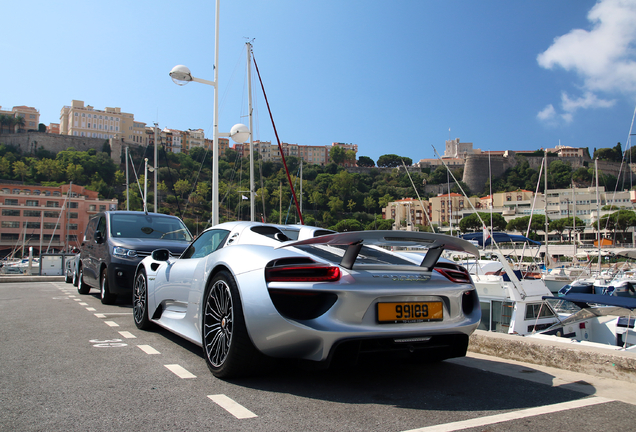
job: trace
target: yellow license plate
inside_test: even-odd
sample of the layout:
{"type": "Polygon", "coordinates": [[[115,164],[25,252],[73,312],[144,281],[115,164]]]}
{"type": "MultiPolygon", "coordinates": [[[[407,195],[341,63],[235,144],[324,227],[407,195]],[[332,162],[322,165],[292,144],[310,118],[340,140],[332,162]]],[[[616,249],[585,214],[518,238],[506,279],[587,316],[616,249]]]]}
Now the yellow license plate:
{"type": "Polygon", "coordinates": [[[443,311],[442,302],[398,302],[394,303],[377,303],[378,318],[378,322],[383,323],[414,323],[428,321],[439,321],[443,320],[443,311]]]}

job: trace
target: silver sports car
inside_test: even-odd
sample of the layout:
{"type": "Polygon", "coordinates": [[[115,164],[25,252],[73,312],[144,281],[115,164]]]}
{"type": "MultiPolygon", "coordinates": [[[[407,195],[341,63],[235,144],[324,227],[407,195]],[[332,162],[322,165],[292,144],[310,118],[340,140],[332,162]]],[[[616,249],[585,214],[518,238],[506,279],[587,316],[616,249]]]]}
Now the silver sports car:
{"type": "Polygon", "coordinates": [[[308,226],[282,226],[250,222],[227,222],[208,229],[198,236],[179,258],[172,258],[167,250],[157,250],[140,262],[136,272],[133,293],[134,320],[139,329],[147,329],[155,323],[202,347],[209,368],[216,377],[228,378],[256,372],[267,358],[294,358],[329,364],[334,358],[351,360],[366,354],[380,354],[427,361],[465,356],[469,336],[478,325],[481,315],[477,293],[468,272],[462,267],[440,257],[444,250],[463,251],[479,256],[477,248],[469,242],[448,235],[397,231],[367,231],[339,233],[308,226]],[[401,246],[419,247],[421,252],[397,253],[389,249],[401,246]]]}

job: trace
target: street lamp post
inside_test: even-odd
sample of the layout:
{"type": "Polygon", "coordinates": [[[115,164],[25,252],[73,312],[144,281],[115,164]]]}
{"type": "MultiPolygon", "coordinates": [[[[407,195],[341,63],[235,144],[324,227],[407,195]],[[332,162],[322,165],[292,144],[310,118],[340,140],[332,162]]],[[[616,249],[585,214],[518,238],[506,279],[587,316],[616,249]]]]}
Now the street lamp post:
{"type": "Polygon", "coordinates": [[[212,174],[212,226],[217,225],[219,221],[218,173],[218,163],[219,147],[218,140],[219,136],[229,136],[236,142],[243,143],[248,139],[250,134],[248,129],[245,125],[239,124],[235,125],[229,134],[219,134],[218,129],[218,81],[219,59],[219,9],[220,0],[216,0],[216,6],[215,29],[215,55],[214,80],[212,81],[193,77],[188,67],[181,65],[177,65],[170,71],[170,75],[174,82],[179,85],[184,85],[192,81],[208,85],[214,87],[213,142],[213,152],[212,161],[213,165],[212,174]]]}

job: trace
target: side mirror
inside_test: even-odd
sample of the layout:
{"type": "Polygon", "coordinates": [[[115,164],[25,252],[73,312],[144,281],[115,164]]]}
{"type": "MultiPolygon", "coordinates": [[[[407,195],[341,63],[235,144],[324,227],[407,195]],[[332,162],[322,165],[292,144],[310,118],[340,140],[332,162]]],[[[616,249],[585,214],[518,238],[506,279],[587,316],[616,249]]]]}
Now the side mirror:
{"type": "Polygon", "coordinates": [[[94,239],[96,243],[101,244],[104,240],[102,233],[100,231],[96,231],[94,235],[94,239]]]}
{"type": "Polygon", "coordinates": [[[169,259],[170,255],[170,251],[167,249],[158,249],[153,251],[151,257],[152,255],[153,260],[158,261],[166,261],[169,259]]]}

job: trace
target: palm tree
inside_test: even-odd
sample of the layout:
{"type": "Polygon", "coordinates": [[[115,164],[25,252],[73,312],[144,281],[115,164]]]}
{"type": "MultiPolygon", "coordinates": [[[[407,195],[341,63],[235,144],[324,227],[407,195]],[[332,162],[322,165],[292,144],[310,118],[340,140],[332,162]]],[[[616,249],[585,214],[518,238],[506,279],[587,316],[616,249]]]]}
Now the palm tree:
{"type": "Polygon", "coordinates": [[[14,126],[17,126],[17,132],[22,132],[24,131],[24,127],[26,123],[24,117],[20,116],[16,117],[15,117],[13,121],[14,126]]]}
{"type": "Polygon", "coordinates": [[[2,133],[5,127],[5,125],[10,125],[12,121],[12,117],[4,114],[0,114],[0,133],[2,133]]]}

